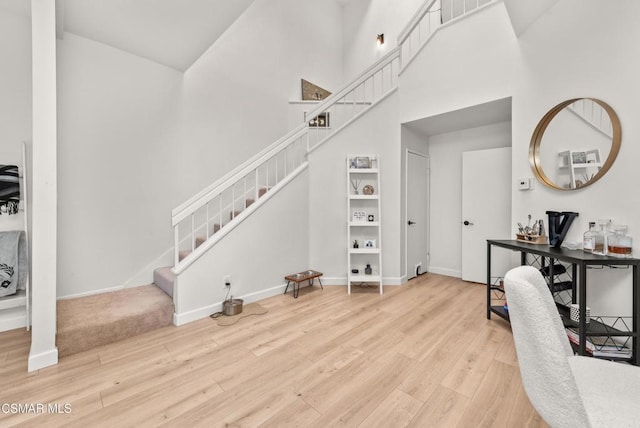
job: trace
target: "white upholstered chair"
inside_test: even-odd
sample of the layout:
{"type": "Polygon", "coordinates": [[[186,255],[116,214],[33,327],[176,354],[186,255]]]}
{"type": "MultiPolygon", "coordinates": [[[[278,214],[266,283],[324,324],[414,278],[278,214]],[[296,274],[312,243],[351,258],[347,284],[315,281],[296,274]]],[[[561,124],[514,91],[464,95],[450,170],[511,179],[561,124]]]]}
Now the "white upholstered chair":
{"type": "Polygon", "coordinates": [[[505,276],[504,281],[510,319],[523,385],[531,403],[545,421],[552,427],[594,427],[640,427],[640,367],[593,358],[574,355],[552,296],[540,271],[530,266],[522,266],[510,270],[505,276]]]}

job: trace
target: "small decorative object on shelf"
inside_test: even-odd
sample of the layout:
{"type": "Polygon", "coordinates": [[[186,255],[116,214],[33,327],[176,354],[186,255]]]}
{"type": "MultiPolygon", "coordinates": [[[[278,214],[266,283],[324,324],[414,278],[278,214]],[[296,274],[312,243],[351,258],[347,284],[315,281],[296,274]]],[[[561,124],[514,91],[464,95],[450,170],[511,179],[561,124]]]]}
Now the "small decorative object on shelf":
{"type": "Polygon", "coordinates": [[[354,191],[354,194],[357,195],[359,194],[358,189],[361,182],[361,180],[351,179],[350,181],[354,191]]]}
{"type": "Polygon", "coordinates": [[[371,185],[365,185],[363,188],[363,194],[366,195],[373,195],[374,193],[374,187],[371,185]]]}
{"type": "Polygon", "coordinates": [[[587,163],[586,159],[586,155],[587,156],[585,152],[580,152],[576,151],[571,153],[573,163],[576,164],[582,164],[587,163]]]}
{"type": "Polygon", "coordinates": [[[359,273],[359,269],[355,269],[355,268],[350,271],[354,274],[358,274],[359,273]]]}
{"type": "Polygon", "coordinates": [[[607,254],[614,257],[629,258],[632,256],[632,237],[627,235],[626,234],[628,227],[625,225],[622,225],[614,227],[614,234],[608,237],[607,242],[607,254]]]}
{"type": "Polygon", "coordinates": [[[359,248],[359,245],[357,240],[354,240],[353,244],[353,248],[355,249],[359,248]]]}
{"type": "Polygon", "coordinates": [[[352,218],[353,222],[361,222],[366,221],[367,217],[367,215],[365,211],[355,211],[353,212],[353,216],[352,218]]]}
{"type": "MultiPolygon", "coordinates": [[[[569,306],[570,318],[572,322],[578,323],[580,320],[580,314],[579,305],[577,304],[570,304],[569,306]]],[[[586,306],[585,317],[585,322],[588,324],[590,321],[590,308],[586,306]]]]}
{"type": "Polygon", "coordinates": [[[574,219],[580,215],[576,212],[567,212],[545,211],[549,218],[549,245],[559,249],[574,219]]]}
{"type": "Polygon", "coordinates": [[[588,230],[584,233],[583,238],[583,251],[591,253],[593,252],[595,246],[596,226],[596,222],[589,222],[589,226],[588,230]]]}
{"type": "Polygon", "coordinates": [[[376,240],[365,240],[364,243],[365,248],[376,248],[376,240]]]}
{"type": "Polygon", "coordinates": [[[355,158],[356,164],[356,168],[371,168],[371,159],[368,157],[357,157],[355,158]]]}
{"type": "Polygon", "coordinates": [[[530,226],[532,217],[529,213],[528,218],[528,223],[526,227],[521,224],[523,223],[518,223],[518,229],[519,231],[516,235],[516,240],[533,244],[547,244],[547,238],[545,234],[545,229],[543,219],[535,220],[532,227],[530,226]]]}
{"type": "Polygon", "coordinates": [[[367,264],[365,268],[365,274],[367,275],[371,275],[372,273],[372,268],[370,264],[367,264]]]}
{"type": "Polygon", "coordinates": [[[367,219],[369,222],[373,222],[375,217],[373,216],[375,215],[372,214],[368,215],[367,219]]]}

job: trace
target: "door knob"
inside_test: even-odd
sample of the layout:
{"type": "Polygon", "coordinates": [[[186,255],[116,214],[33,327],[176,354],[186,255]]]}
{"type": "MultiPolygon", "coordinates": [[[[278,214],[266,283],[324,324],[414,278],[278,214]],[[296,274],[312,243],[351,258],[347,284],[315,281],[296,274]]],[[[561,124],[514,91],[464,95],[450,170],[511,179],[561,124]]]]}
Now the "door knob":
{"type": "Polygon", "coordinates": [[[474,223],[470,222],[467,220],[466,219],[463,223],[465,226],[474,225],[474,223]]]}
{"type": "Polygon", "coordinates": [[[416,224],[416,222],[409,220],[408,220],[407,224],[410,226],[414,224],[416,224]]]}

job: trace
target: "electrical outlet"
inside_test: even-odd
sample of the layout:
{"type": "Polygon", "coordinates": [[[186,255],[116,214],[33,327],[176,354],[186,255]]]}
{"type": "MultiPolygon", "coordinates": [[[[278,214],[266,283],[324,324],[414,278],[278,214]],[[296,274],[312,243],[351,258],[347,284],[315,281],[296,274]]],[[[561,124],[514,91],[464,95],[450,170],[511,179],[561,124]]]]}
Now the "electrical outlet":
{"type": "Polygon", "coordinates": [[[231,286],[231,275],[227,275],[223,277],[223,280],[225,288],[227,288],[231,286]]]}

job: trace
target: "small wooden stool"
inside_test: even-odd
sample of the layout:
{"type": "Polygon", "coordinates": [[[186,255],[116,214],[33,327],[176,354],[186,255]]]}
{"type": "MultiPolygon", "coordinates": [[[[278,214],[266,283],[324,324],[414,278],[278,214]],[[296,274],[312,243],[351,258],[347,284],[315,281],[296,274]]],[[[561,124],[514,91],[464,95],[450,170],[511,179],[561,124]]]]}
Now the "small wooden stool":
{"type": "Polygon", "coordinates": [[[317,278],[323,290],[323,286],[320,279],[323,274],[320,272],[312,270],[308,270],[301,272],[285,276],[284,279],[288,281],[285,289],[284,294],[286,294],[290,284],[293,283],[294,298],[297,298],[299,293],[300,283],[304,281],[309,281],[309,285],[313,285],[314,279],[317,278]]]}

